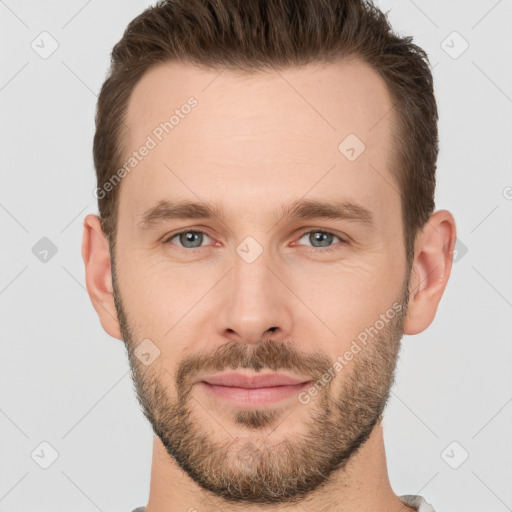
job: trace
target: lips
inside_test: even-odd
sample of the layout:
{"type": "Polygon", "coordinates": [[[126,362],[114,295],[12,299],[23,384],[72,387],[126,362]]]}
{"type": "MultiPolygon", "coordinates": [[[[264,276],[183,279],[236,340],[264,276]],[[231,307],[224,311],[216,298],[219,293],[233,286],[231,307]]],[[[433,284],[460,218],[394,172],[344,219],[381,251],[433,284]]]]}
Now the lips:
{"type": "Polygon", "coordinates": [[[258,375],[250,375],[231,372],[204,377],[196,382],[198,389],[212,397],[239,408],[269,407],[285,400],[291,400],[311,384],[311,379],[293,377],[283,374],[274,373],[258,375]]]}
{"type": "Polygon", "coordinates": [[[256,375],[251,376],[238,373],[225,373],[206,377],[202,379],[202,381],[212,385],[250,389],[267,388],[279,386],[295,386],[309,381],[311,379],[305,379],[295,378],[287,375],[274,373],[270,374],[256,375]]]}

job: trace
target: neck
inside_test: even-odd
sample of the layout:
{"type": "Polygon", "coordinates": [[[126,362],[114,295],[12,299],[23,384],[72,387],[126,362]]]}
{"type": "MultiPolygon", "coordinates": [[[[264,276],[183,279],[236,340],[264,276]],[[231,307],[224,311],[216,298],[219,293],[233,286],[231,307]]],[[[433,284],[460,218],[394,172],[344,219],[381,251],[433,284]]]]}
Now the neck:
{"type": "Polygon", "coordinates": [[[307,510],[311,512],[368,512],[372,511],[391,512],[415,512],[413,508],[407,506],[393,493],[388,477],[382,423],[378,422],[367,441],[353,457],[344,470],[333,474],[327,484],[297,503],[268,505],[240,503],[230,503],[211,494],[200,487],[185,473],[167,453],[159,438],[155,436],[154,441],[151,475],[150,494],[146,512],[171,512],[219,510],[226,512],[239,512],[243,511],[258,512],[303,512],[307,510]]]}

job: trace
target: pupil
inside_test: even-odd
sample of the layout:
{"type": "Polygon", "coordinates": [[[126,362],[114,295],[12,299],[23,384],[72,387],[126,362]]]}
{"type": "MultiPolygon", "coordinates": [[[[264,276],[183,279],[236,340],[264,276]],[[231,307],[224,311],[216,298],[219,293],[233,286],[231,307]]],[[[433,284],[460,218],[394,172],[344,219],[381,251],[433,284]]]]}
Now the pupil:
{"type": "MultiPolygon", "coordinates": [[[[181,235],[183,236],[184,235],[187,242],[194,242],[194,239],[197,243],[197,239],[202,235],[200,233],[188,232],[185,233],[181,235]]],[[[199,246],[196,244],[192,246],[195,247],[199,246]]],[[[199,244],[200,246],[200,241],[199,244]]]]}
{"type": "Polygon", "coordinates": [[[326,246],[328,245],[330,240],[328,239],[333,236],[332,235],[325,233],[319,232],[315,232],[314,235],[316,241],[321,243],[322,245],[320,246],[326,246]]]}

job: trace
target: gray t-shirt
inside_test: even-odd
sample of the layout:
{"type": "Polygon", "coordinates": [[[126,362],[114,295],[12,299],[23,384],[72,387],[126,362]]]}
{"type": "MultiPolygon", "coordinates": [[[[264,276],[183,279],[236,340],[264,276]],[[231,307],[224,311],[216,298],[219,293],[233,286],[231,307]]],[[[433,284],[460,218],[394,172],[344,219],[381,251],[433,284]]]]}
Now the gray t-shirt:
{"type": "MultiPolygon", "coordinates": [[[[402,500],[406,505],[416,508],[418,512],[435,512],[434,508],[420,495],[403,495],[398,497],[402,500]]],[[[145,507],[140,507],[133,510],[132,512],[145,512],[145,507]]]]}

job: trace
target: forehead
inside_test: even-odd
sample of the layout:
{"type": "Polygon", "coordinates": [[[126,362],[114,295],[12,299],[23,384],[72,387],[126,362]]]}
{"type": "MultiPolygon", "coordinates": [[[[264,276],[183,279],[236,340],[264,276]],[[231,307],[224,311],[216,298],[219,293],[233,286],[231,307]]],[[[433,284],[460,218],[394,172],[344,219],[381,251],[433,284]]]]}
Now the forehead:
{"type": "Polygon", "coordinates": [[[254,130],[261,129],[277,131],[282,127],[299,135],[315,132],[322,136],[329,135],[337,139],[350,130],[365,139],[387,130],[387,122],[382,122],[391,108],[392,102],[385,83],[378,73],[362,60],[352,59],[329,64],[315,63],[300,67],[277,70],[264,70],[249,74],[237,71],[204,69],[189,63],[164,63],[150,69],[135,86],[128,103],[126,120],[130,130],[129,141],[135,143],[154,128],[154,123],[164,122],[191,97],[197,99],[200,122],[201,131],[197,133],[197,125],[193,120],[183,124],[178,131],[187,136],[193,128],[198,138],[210,133],[212,127],[226,135],[258,135],[254,130]],[[309,125],[297,122],[308,120],[309,125]]]}
{"type": "Polygon", "coordinates": [[[362,61],[353,59],[336,63],[307,65],[302,67],[263,71],[250,74],[200,68],[189,63],[165,63],[149,70],[134,88],[128,104],[126,119],[128,129],[125,140],[128,157],[144,145],[151,147],[124,178],[120,204],[134,212],[139,212],[168,197],[228,201],[236,196],[240,207],[263,197],[277,200],[285,196],[294,201],[314,188],[316,192],[333,194],[335,190],[346,191],[364,198],[380,192],[381,198],[372,198],[376,204],[390,198],[390,190],[383,190],[393,179],[389,168],[392,154],[392,100],[385,83],[378,73],[362,61]]]}

